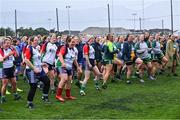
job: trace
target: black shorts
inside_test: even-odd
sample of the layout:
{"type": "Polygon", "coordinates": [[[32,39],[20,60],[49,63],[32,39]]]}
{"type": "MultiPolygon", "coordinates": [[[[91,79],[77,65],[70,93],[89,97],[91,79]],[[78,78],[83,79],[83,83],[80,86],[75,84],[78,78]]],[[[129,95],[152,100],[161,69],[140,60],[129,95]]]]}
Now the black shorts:
{"type": "MultiPolygon", "coordinates": [[[[95,60],[93,59],[89,59],[89,61],[92,66],[92,68],[95,67],[95,60]]],[[[90,69],[86,61],[85,62],[85,70],[90,70],[91,68],[90,69]]]]}
{"type": "Polygon", "coordinates": [[[3,71],[3,76],[2,77],[6,79],[10,79],[15,77],[15,67],[10,67],[12,68],[4,68],[3,71]]]}
{"type": "Polygon", "coordinates": [[[133,65],[134,62],[132,61],[125,61],[125,64],[128,65],[133,65]]]}
{"type": "Polygon", "coordinates": [[[45,63],[48,65],[48,69],[49,71],[54,70],[54,68],[55,66],[48,63],[45,63]]]}

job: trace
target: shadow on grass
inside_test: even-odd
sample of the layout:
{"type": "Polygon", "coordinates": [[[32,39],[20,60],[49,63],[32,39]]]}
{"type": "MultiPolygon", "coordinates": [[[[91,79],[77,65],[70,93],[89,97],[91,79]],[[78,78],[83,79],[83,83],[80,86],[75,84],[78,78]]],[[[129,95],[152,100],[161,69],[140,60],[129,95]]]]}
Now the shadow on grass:
{"type": "Polygon", "coordinates": [[[90,105],[84,108],[85,109],[92,110],[107,109],[120,111],[133,112],[138,112],[140,111],[132,106],[136,105],[143,106],[148,109],[152,109],[158,107],[162,107],[163,105],[164,104],[172,100],[173,99],[177,99],[177,96],[170,94],[172,95],[167,94],[157,93],[135,93],[131,95],[123,98],[113,99],[109,101],[101,103],[102,104],[94,105],[90,105]],[[156,104],[157,102],[161,104],[156,104]]]}

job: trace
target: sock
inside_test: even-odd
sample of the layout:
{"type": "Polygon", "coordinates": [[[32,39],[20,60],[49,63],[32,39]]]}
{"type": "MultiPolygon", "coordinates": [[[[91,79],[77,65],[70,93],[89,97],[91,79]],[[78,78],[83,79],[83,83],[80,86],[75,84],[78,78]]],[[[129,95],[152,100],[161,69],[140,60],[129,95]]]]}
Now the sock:
{"type": "Polygon", "coordinates": [[[44,94],[42,95],[44,99],[48,99],[48,94],[44,94]]]}
{"type": "Polygon", "coordinates": [[[98,80],[94,80],[95,86],[96,86],[100,85],[98,84],[98,80]]]}
{"type": "Polygon", "coordinates": [[[18,93],[13,93],[14,97],[18,96],[18,93]]]}
{"type": "Polygon", "coordinates": [[[2,98],[6,98],[3,94],[1,97],[2,98]]]}
{"type": "Polygon", "coordinates": [[[58,88],[57,91],[56,95],[59,96],[63,95],[62,94],[63,89],[62,88],[58,88]]]}
{"type": "Polygon", "coordinates": [[[66,89],[66,96],[69,97],[71,96],[71,90],[70,89],[66,89]]]}
{"type": "Polygon", "coordinates": [[[27,101],[27,104],[32,104],[34,102],[30,101],[27,101]]]}
{"type": "Polygon", "coordinates": [[[81,90],[84,91],[86,87],[86,85],[84,84],[81,85],[81,90]]]}
{"type": "Polygon", "coordinates": [[[51,90],[55,90],[55,87],[53,86],[52,85],[51,90]]]}
{"type": "Polygon", "coordinates": [[[139,70],[138,71],[137,69],[136,74],[139,75],[139,70]]]}

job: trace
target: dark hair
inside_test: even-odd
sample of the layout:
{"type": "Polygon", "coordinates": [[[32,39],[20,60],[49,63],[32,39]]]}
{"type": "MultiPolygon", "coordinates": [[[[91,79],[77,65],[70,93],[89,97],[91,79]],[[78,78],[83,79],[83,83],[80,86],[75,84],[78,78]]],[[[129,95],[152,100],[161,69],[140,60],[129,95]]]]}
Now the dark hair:
{"type": "Polygon", "coordinates": [[[67,36],[66,40],[66,44],[70,43],[72,39],[72,37],[71,36],[67,36]]]}
{"type": "Polygon", "coordinates": [[[43,39],[41,40],[45,41],[47,38],[47,36],[43,36],[43,39]]]}
{"type": "Polygon", "coordinates": [[[128,41],[128,39],[130,35],[131,34],[127,34],[127,35],[124,41],[128,41]]]}
{"type": "Polygon", "coordinates": [[[17,41],[17,39],[13,39],[12,42],[13,45],[16,45],[17,41]]]}
{"type": "Polygon", "coordinates": [[[31,37],[29,38],[30,42],[34,42],[34,38],[36,37],[31,37]]]}
{"type": "Polygon", "coordinates": [[[71,43],[72,37],[71,36],[67,36],[66,41],[66,45],[68,48],[70,41],[71,43]]]}
{"type": "Polygon", "coordinates": [[[106,37],[107,40],[110,40],[111,35],[113,38],[113,34],[109,33],[106,37]]]}
{"type": "Polygon", "coordinates": [[[169,39],[172,35],[171,33],[169,36],[169,39]]]}

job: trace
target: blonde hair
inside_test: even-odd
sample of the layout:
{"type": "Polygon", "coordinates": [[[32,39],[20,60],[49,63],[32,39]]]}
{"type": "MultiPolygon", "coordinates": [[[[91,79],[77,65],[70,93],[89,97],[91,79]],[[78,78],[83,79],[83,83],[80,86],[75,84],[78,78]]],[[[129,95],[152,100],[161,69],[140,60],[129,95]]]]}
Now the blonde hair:
{"type": "Polygon", "coordinates": [[[0,46],[1,48],[3,44],[4,42],[4,40],[5,38],[0,38],[0,46]]]}

